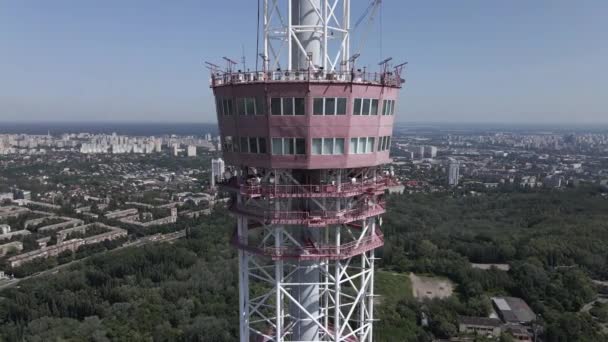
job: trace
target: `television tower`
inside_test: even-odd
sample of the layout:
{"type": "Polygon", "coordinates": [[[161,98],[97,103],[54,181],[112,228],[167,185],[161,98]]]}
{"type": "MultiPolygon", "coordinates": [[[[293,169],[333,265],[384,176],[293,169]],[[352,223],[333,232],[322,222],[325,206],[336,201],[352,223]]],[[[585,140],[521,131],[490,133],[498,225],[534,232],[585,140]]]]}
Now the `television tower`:
{"type": "MultiPolygon", "coordinates": [[[[392,181],[392,173],[386,170],[398,91],[404,82],[401,75],[404,63],[391,68],[389,59],[382,61],[378,72],[361,71],[354,66],[359,53],[350,55],[350,0],[263,0],[263,53],[259,54],[263,71],[234,70],[237,63],[226,57],[226,70],[207,62],[211,75],[211,85],[215,98],[224,159],[228,166],[221,188],[232,192],[230,210],[238,220],[231,243],[238,249],[240,291],[239,295],[240,341],[372,341],[374,316],[374,249],[383,246],[381,214],[385,213],[384,192],[392,181]]],[[[368,9],[375,10],[381,1],[375,0],[368,9]]]]}

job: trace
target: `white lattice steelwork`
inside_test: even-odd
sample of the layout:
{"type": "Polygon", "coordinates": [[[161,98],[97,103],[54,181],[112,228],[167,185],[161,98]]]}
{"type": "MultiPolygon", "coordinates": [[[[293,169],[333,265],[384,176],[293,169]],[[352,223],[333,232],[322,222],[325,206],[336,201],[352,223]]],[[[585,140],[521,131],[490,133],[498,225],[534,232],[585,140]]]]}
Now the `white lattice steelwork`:
{"type": "Polygon", "coordinates": [[[350,0],[264,0],[263,23],[265,70],[274,70],[281,67],[288,70],[305,70],[309,68],[314,71],[322,69],[328,72],[349,70],[350,28],[350,0]]]}
{"type": "MultiPolygon", "coordinates": [[[[301,184],[291,170],[255,170],[244,168],[233,178],[223,185],[235,192],[235,200],[230,209],[237,213],[238,223],[232,242],[239,250],[240,277],[240,325],[241,341],[372,341],[374,268],[374,249],[383,245],[383,237],[380,229],[381,219],[374,211],[340,224],[331,224],[334,217],[353,208],[373,208],[382,206],[381,195],[375,191],[354,192],[350,197],[303,198],[298,196],[311,186],[301,184]],[[315,229],[298,223],[289,224],[277,224],[261,213],[272,212],[278,214],[294,210],[306,210],[310,213],[328,211],[334,214],[319,217],[320,223],[315,229]],[[273,187],[278,188],[302,188],[292,197],[276,197],[269,195],[249,196],[238,190],[247,187],[273,187]],[[235,182],[241,186],[235,187],[235,182]]],[[[322,170],[311,172],[307,177],[317,178],[324,183],[331,183],[338,189],[352,189],[364,184],[385,184],[389,179],[375,168],[347,170],[322,170]]]]}
{"type": "MultiPolygon", "coordinates": [[[[263,71],[233,70],[234,62],[227,58],[228,67],[222,72],[216,64],[209,63],[224,157],[229,168],[221,187],[232,193],[230,210],[238,219],[232,242],[239,254],[240,342],[261,341],[346,341],[373,342],[374,303],[374,249],[383,245],[384,239],[380,229],[385,208],[383,194],[393,181],[392,175],[382,168],[388,162],[396,99],[404,81],[401,77],[404,64],[389,69],[389,58],[380,63],[382,71],[373,73],[353,67],[356,56],[349,57],[351,28],[349,0],[263,0],[263,71]]],[[[381,1],[369,0],[372,15],[381,1]]]]}

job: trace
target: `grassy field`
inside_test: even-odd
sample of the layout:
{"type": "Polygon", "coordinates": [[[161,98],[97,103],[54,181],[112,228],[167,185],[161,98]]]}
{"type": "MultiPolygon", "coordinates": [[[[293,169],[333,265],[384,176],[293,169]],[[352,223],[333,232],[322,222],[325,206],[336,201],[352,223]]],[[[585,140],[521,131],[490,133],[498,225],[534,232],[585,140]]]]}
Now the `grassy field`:
{"type": "Polygon", "coordinates": [[[387,299],[394,303],[395,303],[403,299],[411,299],[413,293],[410,279],[408,274],[391,272],[379,270],[375,275],[375,293],[380,296],[379,302],[382,303],[387,299]]]}

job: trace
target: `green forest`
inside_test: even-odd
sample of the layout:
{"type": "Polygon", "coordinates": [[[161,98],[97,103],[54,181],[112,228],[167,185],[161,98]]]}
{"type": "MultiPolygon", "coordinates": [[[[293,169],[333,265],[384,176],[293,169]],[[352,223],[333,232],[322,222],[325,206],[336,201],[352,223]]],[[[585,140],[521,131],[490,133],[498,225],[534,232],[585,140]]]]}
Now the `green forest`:
{"type": "MultiPolygon", "coordinates": [[[[378,306],[375,341],[425,341],[452,336],[457,332],[457,315],[486,315],[490,309],[489,296],[502,294],[520,297],[528,302],[544,326],[544,336],[546,341],[608,341],[600,326],[608,320],[607,306],[596,306],[588,313],[579,312],[583,305],[597,296],[598,291],[590,279],[608,280],[608,202],[595,187],[564,190],[520,193],[451,193],[392,195],[388,198],[389,210],[384,219],[385,246],[377,253],[381,259],[377,277],[378,306]],[[413,299],[407,276],[409,272],[447,277],[457,285],[455,294],[448,299],[419,302],[413,299]],[[509,263],[510,271],[473,269],[469,263],[509,263]],[[423,328],[419,324],[423,316],[428,318],[429,325],[423,328]]],[[[54,275],[30,279],[0,293],[0,341],[236,341],[238,331],[238,287],[236,254],[228,243],[235,222],[224,209],[217,208],[204,222],[188,229],[187,237],[172,244],[156,244],[116,250],[90,257],[54,275]]]]}

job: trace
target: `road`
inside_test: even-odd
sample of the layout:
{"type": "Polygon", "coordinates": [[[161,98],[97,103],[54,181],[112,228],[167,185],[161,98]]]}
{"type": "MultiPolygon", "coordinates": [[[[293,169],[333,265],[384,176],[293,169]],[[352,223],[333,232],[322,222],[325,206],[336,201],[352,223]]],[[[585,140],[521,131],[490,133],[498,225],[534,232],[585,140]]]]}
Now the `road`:
{"type": "MultiPolygon", "coordinates": [[[[181,230],[173,233],[163,234],[165,235],[158,234],[150,236],[145,236],[134,241],[123,245],[107,252],[109,253],[129,247],[136,247],[157,242],[170,242],[185,236],[185,230],[181,230]]],[[[75,263],[81,262],[92,256],[89,256],[84,258],[75,260],[44,271],[39,272],[23,278],[4,281],[0,281],[0,291],[12,287],[25,280],[57,273],[75,263]]]]}

